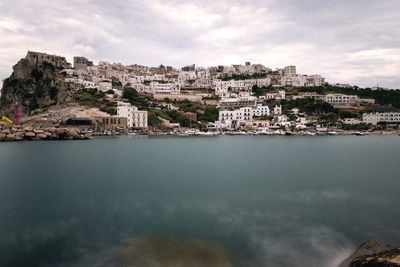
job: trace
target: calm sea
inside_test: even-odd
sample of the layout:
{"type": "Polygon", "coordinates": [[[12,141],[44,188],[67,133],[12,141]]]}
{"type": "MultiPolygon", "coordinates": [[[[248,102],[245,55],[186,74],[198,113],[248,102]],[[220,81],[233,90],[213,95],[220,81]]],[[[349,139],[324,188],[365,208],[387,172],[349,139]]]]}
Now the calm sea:
{"type": "Polygon", "coordinates": [[[361,242],[372,239],[400,246],[400,136],[292,136],[222,137],[103,137],[88,141],[73,141],[0,143],[0,266],[129,266],[156,266],[157,261],[189,262],[192,255],[199,262],[223,266],[335,266],[352,252],[361,242]],[[183,255],[190,255],[184,259],[177,259],[183,255]]]}

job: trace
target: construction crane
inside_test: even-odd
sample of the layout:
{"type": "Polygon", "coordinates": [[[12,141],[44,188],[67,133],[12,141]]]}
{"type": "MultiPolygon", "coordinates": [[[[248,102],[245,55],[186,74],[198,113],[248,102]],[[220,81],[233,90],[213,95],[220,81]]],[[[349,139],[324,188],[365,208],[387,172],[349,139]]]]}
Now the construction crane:
{"type": "Polygon", "coordinates": [[[13,124],[13,122],[11,120],[4,116],[2,116],[1,119],[2,122],[5,122],[12,126],[13,124]]]}

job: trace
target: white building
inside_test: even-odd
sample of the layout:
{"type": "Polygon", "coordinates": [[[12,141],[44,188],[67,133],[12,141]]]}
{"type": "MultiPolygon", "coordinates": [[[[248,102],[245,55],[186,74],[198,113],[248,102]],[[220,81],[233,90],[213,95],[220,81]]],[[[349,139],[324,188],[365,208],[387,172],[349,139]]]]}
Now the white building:
{"type": "Polygon", "coordinates": [[[286,94],[284,90],[281,90],[276,93],[267,93],[265,96],[266,99],[272,99],[281,100],[286,98],[286,94]]]}
{"type": "Polygon", "coordinates": [[[152,92],[156,94],[160,93],[163,94],[180,93],[180,90],[178,85],[174,83],[167,83],[151,82],[150,85],[152,92]]]}
{"type": "Polygon", "coordinates": [[[285,68],[284,66],[283,72],[284,76],[292,77],[296,76],[296,66],[286,66],[285,68]]]}
{"type": "Polygon", "coordinates": [[[339,106],[342,105],[353,105],[358,103],[358,96],[354,95],[335,94],[326,94],[324,100],[325,101],[333,105],[339,106]]]}
{"type": "Polygon", "coordinates": [[[282,113],[282,106],[281,105],[279,106],[275,106],[274,109],[274,114],[277,115],[281,115],[282,113]]]}
{"type": "Polygon", "coordinates": [[[257,117],[267,116],[270,115],[270,110],[268,106],[256,105],[258,106],[254,109],[253,110],[253,115],[257,117]]]}
{"type": "Polygon", "coordinates": [[[229,95],[229,91],[234,92],[246,91],[250,92],[252,88],[252,84],[245,80],[232,80],[228,81],[216,81],[215,84],[215,94],[221,96],[227,96],[229,95]]]}
{"type": "Polygon", "coordinates": [[[219,111],[219,121],[215,122],[216,125],[220,125],[222,124],[226,127],[224,128],[232,129],[236,129],[240,127],[245,125],[245,121],[249,121],[253,120],[253,108],[251,107],[244,107],[236,110],[223,110],[219,111]]]}
{"type": "Polygon", "coordinates": [[[393,123],[400,123],[400,113],[398,112],[392,112],[388,113],[364,113],[362,119],[363,123],[369,123],[375,125],[376,125],[380,122],[393,123]]]}
{"type": "Polygon", "coordinates": [[[117,113],[118,117],[125,117],[127,118],[127,122],[128,128],[147,128],[148,126],[148,116],[147,111],[141,111],[135,106],[130,105],[132,104],[122,102],[118,102],[117,113]]]}
{"type": "Polygon", "coordinates": [[[360,124],[361,122],[361,120],[353,118],[346,118],[342,120],[342,123],[345,124],[353,125],[360,124]]]}
{"type": "Polygon", "coordinates": [[[227,98],[220,100],[218,107],[221,108],[234,108],[250,106],[251,107],[256,107],[257,103],[257,98],[253,96],[240,96],[242,97],[234,98],[227,98]]]}

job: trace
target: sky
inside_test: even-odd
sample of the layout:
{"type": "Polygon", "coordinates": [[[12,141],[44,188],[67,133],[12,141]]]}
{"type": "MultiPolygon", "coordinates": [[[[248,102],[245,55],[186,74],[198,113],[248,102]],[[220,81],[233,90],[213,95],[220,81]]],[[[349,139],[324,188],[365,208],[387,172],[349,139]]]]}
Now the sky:
{"type": "Polygon", "coordinates": [[[4,79],[11,74],[13,65],[30,50],[66,56],[70,63],[74,56],[85,56],[91,60],[157,66],[161,64],[179,67],[195,63],[199,66],[242,64],[247,61],[259,63],[272,68],[296,65],[299,74],[322,74],[329,83],[347,83],[364,87],[379,86],[400,89],[400,0],[332,0],[328,1],[312,0],[164,0],[34,0],[0,0],[0,80],[4,79]]]}

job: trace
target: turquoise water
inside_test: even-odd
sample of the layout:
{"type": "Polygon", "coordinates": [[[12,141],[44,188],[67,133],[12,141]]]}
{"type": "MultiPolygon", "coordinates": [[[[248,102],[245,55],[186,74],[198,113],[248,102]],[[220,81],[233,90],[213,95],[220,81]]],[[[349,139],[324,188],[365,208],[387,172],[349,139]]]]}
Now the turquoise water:
{"type": "Polygon", "coordinates": [[[362,242],[370,238],[400,246],[400,210],[398,206],[400,199],[400,163],[399,159],[400,137],[396,136],[297,136],[221,137],[104,137],[88,141],[0,143],[0,266],[118,266],[115,255],[128,244],[145,236],[177,238],[215,244],[225,250],[233,266],[335,266],[362,242]]]}

